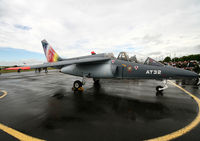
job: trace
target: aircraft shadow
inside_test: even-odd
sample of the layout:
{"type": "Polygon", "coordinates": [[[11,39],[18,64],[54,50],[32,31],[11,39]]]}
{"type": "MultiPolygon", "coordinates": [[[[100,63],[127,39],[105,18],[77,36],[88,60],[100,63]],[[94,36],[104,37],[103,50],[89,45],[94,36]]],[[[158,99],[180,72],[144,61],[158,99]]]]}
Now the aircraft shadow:
{"type": "Polygon", "coordinates": [[[60,89],[56,91],[52,97],[50,97],[48,104],[46,117],[43,123],[43,127],[50,129],[58,128],[57,126],[61,127],[66,124],[75,122],[79,122],[85,123],[83,122],[99,121],[108,120],[108,121],[112,120],[129,121],[134,122],[138,120],[149,121],[157,120],[169,117],[171,116],[170,110],[167,106],[159,102],[154,102],[154,103],[137,100],[129,98],[110,95],[104,91],[100,84],[99,85],[95,85],[86,91],[84,92],[66,93],[65,89],[60,89]]]}

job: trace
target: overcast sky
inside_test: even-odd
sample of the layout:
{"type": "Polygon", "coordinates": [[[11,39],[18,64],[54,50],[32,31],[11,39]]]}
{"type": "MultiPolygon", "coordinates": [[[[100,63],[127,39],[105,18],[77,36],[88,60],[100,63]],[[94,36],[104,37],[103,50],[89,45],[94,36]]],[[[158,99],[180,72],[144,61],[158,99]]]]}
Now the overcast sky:
{"type": "MultiPolygon", "coordinates": [[[[9,61],[21,61],[28,58],[22,55],[11,55],[3,51],[8,47],[12,53],[19,49],[22,51],[32,53],[43,54],[43,50],[41,44],[41,40],[45,39],[50,43],[60,56],[71,57],[90,54],[93,50],[98,53],[107,52],[113,52],[116,54],[121,51],[131,52],[136,54],[139,53],[156,58],[160,58],[170,54],[172,56],[179,56],[200,53],[200,0],[42,0],[38,1],[34,0],[0,0],[0,63],[7,61],[7,57],[10,57],[9,61]]],[[[30,59],[46,61],[44,57],[30,55],[30,59]]]]}

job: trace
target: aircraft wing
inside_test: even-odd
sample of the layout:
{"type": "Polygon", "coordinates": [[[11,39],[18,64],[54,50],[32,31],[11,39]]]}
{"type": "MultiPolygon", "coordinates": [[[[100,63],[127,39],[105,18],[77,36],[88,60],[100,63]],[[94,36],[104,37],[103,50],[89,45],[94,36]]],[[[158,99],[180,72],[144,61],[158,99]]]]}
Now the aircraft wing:
{"type": "Polygon", "coordinates": [[[95,63],[105,61],[107,61],[111,59],[107,57],[93,57],[91,58],[80,58],[67,60],[55,62],[51,62],[42,64],[35,65],[22,67],[6,68],[5,70],[20,70],[18,69],[23,70],[33,69],[44,68],[51,67],[62,68],[64,66],[75,64],[80,64],[95,63]]]}

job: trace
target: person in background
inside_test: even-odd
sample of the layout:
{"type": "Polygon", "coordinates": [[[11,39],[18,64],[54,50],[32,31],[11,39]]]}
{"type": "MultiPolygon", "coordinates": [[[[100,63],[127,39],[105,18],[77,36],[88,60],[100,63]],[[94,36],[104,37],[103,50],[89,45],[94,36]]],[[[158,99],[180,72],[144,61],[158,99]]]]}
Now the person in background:
{"type": "Polygon", "coordinates": [[[185,62],[182,62],[182,64],[181,68],[188,69],[187,66],[188,62],[187,61],[183,61],[185,62]]]}
{"type": "Polygon", "coordinates": [[[197,62],[194,62],[193,64],[194,66],[193,71],[199,74],[200,72],[200,68],[197,62]]]}

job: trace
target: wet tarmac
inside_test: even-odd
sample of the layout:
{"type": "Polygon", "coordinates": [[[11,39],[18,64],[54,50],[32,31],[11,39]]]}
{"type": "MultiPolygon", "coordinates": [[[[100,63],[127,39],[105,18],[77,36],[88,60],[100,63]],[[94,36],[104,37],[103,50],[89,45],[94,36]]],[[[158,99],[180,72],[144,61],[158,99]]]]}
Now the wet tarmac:
{"type": "MultiPolygon", "coordinates": [[[[0,77],[0,90],[5,90],[8,94],[0,100],[0,123],[25,134],[37,138],[52,141],[80,141],[84,140],[91,141],[122,141],[145,140],[165,135],[182,128],[186,126],[194,120],[198,113],[198,107],[196,102],[188,95],[170,83],[169,88],[164,91],[162,96],[156,96],[156,92],[155,87],[161,83],[160,81],[150,80],[101,80],[100,85],[93,85],[93,79],[87,79],[86,85],[84,85],[84,91],[80,93],[72,91],[72,85],[75,80],[81,80],[81,78],[59,73],[56,71],[51,71],[47,74],[30,72],[2,74],[0,77]]],[[[187,140],[200,141],[200,125],[175,140],[187,140]]],[[[189,85],[181,86],[196,96],[200,98],[200,88],[189,85]]],[[[17,140],[15,137],[1,130],[0,131],[0,141],[17,140]]],[[[0,96],[2,96],[3,92],[0,92],[0,96]]]]}

